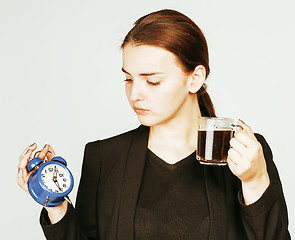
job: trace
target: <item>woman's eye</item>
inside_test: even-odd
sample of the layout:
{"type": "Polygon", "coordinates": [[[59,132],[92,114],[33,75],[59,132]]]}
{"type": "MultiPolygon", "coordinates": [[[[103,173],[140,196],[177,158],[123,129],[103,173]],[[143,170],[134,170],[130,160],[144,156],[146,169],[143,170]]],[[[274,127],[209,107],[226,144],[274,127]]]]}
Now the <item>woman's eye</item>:
{"type": "Polygon", "coordinates": [[[131,79],[125,79],[124,81],[127,83],[134,81],[131,79]]]}
{"type": "Polygon", "coordinates": [[[160,81],[156,82],[147,81],[148,84],[152,86],[156,86],[160,85],[160,81]]]}

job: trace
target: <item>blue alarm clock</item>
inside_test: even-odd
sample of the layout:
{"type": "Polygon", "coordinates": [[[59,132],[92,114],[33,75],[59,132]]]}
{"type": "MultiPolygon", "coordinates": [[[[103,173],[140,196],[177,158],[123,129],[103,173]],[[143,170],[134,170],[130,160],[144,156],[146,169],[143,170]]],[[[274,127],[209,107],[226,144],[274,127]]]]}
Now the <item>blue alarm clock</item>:
{"type": "Polygon", "coordinates": [[[28,189],[31,196],[40,204],[47,207],[53,207],[61,204],[65,200],[69,200],[67,196],[73,189],[74,182],[73,177],[70,171],[67,167],[67,163],[63,158],[59,156],[55,156],[49,161],[44,162],[41,158],[35,157],[28,163],[27,168],[29,172],[33,171],[29,179],[28,184],[28,189]]]}

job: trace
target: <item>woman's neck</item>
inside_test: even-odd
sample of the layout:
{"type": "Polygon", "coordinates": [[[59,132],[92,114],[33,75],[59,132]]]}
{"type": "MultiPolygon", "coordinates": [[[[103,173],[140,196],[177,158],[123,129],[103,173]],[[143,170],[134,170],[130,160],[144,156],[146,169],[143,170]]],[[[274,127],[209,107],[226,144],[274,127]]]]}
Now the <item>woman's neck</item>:
{"type": "Polygon", "coordinates": [[[189,155],[196,150],[196,136],[198,128],[198,117],[201,116],[198,104],[194,104],[194,106],[188,110],[190,111],[178,118],[163,124],[156,125],[150,127],[150,132],[149,137],[148,148],[158,156],[168,163],[173,164],[179,161],[189,155]]]}

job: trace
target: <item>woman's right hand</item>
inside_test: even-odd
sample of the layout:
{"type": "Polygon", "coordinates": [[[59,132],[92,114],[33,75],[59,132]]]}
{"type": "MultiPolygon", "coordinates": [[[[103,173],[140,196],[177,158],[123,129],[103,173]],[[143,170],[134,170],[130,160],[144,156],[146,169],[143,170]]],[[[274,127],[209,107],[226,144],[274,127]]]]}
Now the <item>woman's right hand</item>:
{"type": "MultiPolygon", "coordinates": [[[[36,142],[26,148],[21,155],[19,159],[18,171],[17,178],[18,185],[25,191],[29,194],[28,187],[28,181],[30,177],[31,173],[28,172],[27,167],[28,162],[29,162],[33,152],[35,151],[37,147],[37,146],[36,142]]],[[[68,205],[66,200],[62,204],[55,207],[45,207],[48,213],[49,218],[52,224],[56,223],[57,222],[61,219],[62,219],[65,214],[67,210],[68,205]]],[[[46,144],[40,152],[37,158],[41,158],[43,161],[46,157],[49,162],[55,155],[55,153],[53,149],[50,145],[46,144]]]]}
{"type": "MultiPolygon", "coordinates": [[[[18,171],[17,178],[18,185],[25,191],[28,193],[29,193],[28,188],[28,181],[31,174],[32,173],[29,173],[27,169],[27,165],[30,160],[32,154],[35,149],[36,151],[37,145],[38,144],[34,143],[26,148],[21,155],[19,159],[18,171]]],[[[49,150],[49,146],[47,145],[45,145],[38,157],[39,157],[43,160],[44,160],[49,150]]]]}

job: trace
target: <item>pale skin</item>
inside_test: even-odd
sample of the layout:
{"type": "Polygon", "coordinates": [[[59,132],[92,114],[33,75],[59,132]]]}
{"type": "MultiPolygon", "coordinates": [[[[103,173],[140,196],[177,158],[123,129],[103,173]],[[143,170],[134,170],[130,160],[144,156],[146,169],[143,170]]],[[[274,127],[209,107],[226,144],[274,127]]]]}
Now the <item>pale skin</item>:
{"type": "MultiPolygon", "coordinates": [[[[17,179],[18,184],[25,192],[29,193],[28,188],[28,181],[31,174],[27,171],[26,167],[28,162],[32,156],[34,151],[38,148],[36,142],[25,149],[21,156],[20,156],[19,160],[17,179]]],[[[56,207],[45,207],[48,213],[49,218],[52,224],[56,223],[62,219],[62,218],[65,214],[67,210],[68,202],[64,201],[62,204],[56,207]]],[[[38,157],[44,160],[46,157],[49,161],[50,160],[54,157],[55,153],[53,149],[50,145],[45,145],[39,154],[38,157]]]]}
{"type": "MultiPolygon", "coordinates": [[[[123,50],[123,67],[122,69],[126,76],[126,83],[125,87],[126,95],[131,107],[136,113],[139,120],[143,125],[150,126],[150,131],[148,144],[148,148],[165,161],[170,164],[174,164],[190,154],[196,150],[196,133],[198,129],[198,119],[201,115],[197,99],[197,92],[202,86],[206,79],[206,71],[203,65],[196,66],[195,70],[189,73],[185,73],[173,54],[161,48],[146,45],[136,46],[128,43],[123,50]]],[[[268,187],[270,182],[262,149],[253,132],[250,127],[240,120],[238,123],[241,129],[236,132],[235,136],[230,142],[231,148],[228,154],[228,166],[234,175],[240,179],[242,184],[242,190],[245,204],[248,205],[257,201],[262,195],[268,187]]],[[[37,144],[27,147],[21,156],[18,168],[20,169],[17,176],[19,186],[28,193],[27,183],[30,176],[25,167],[36,148],[37,144]]],[[[66,201],[58,207],[46,208],[52,225],[62,219],[66,212],[68,205],[66,201]]],[[[50,152],[54,152],[53,148],[48,144],[42,149],[39,158],[51,160],[53,156],[50,152]]]]}

